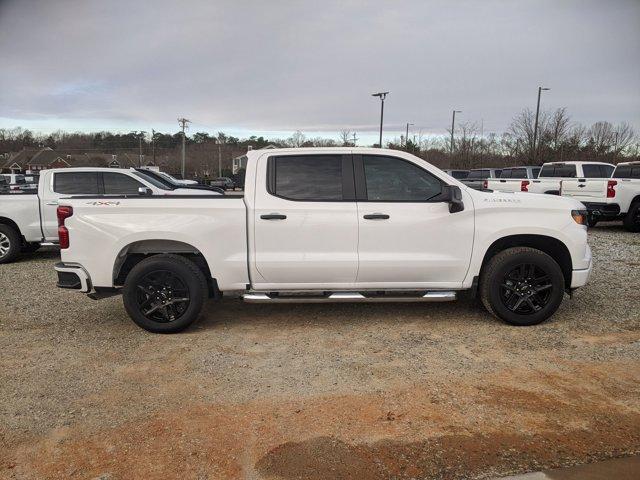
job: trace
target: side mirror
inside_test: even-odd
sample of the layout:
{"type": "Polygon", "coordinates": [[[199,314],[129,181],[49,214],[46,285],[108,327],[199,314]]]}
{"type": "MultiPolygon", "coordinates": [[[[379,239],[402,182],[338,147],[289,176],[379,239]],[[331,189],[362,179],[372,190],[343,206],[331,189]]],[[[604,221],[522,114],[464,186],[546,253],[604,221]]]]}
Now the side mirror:
{"type": "Polygon", "coordinates": [[[458,186],[450,185],[445,185],[443,188],[442,197],[444,201],[449,203],[449,209],[450,213],[455,213],[460,212],[464,210],[464,204],[462,200],[462,195],[461,190],[458,186]]]}
{"type": "Polygon", "coordinates": [[[151,196],[153,193],[151,189],[147,187],[139,187],[138,190],[138,194],[142,196],[151,196]]]}

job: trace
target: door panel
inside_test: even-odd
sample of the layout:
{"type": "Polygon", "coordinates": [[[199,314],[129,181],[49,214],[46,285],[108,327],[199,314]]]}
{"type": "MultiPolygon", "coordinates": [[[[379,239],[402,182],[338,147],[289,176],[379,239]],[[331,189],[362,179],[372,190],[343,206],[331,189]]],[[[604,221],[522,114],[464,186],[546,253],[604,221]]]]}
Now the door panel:
{"type": "Polygon", "coordinates": [[[463,191],[463,201],[467,207],[461,212],[449,213],[449,204],[438,200],[442,190],[443,182],[416,163],[395,157],[371,155],[355,155],[354,164],[358,203],[359,238],[358,246],[359,266],[356,283],[368,287],[385,284],[398,288],[427,287],[455,288],[461,286],[469,266],[472,249],[474,230],[474,218],[471,197],[463,191]]]}
{"type": "Polygon", "coordinates": [[[355,281],[358,264],[357,252],[358,230],[357,208],[353,192],[353,172],[350,156],[336,155],[302,155],[298,154],[260,159],[256,181],[256,208],[253,213],[254,231],[254,266],[259,278],[251,278],[256,288],[318,288],[322,285],[352,285],[355,281]]]}
{"type": "Polygon", "coordinates": [[[402,288],[408,288],[409,284],[419,286],[449,287],[460,286],[465,277],[470,262],[473,239],[474,221],[470,198],[463,196],[466,207],[464,211],[451,214],[447,203],[388,203],[368,202],[358,203],[358,216],[360,224],[358,285],[382,282],[403,284],[402,288]],[[373,213],[382,213],[390,216],[385,220],[368,220],[363,217],[373,213]]]}

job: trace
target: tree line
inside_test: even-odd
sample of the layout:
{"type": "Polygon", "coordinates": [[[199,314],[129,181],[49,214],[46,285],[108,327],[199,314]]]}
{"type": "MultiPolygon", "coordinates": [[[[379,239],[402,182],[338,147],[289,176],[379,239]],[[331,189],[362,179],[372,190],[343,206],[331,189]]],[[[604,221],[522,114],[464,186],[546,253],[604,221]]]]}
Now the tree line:
{"type": "MultiPolygon", "coordinates": [[[[485,133],[477,122],[462,122],[457,125],[451,142],[451,130],[445,135],[434,136],[418,133],[405,139],[403,135],[386,143],[385,147],[408,151],[442,168],[469,168],[540,164],[547,161],[595,160],[616,163],[623,160],[638,159],[639,139],[632,127],[627,123],[613,124],[604,120],[587,126],[572,121],[565,108],[552,111],[540,113],[536,141],[534,146],[535,113],[527,108],[515,116],[503,134],[485,133]]],[[[181,157],[182,133],[143,132],[115,133],[106,131],[93,133],[57,131],[47,134],[35,133],[27,129],[17,127],[12,129],[0,128],[0,154],[19,151],[24,148],[48,147],[67,153],[128,153],[163,159],[165,164],[177,165],[181,157]]],[[[189,175],[217,175],[222,168],[222,174],[230,174],[232,157],[244,154],[250,148],[259,149],[269,145],[280,147],[354,146],[355,132],[344,128],[334,138],[310,137],[298,130],[289,137],[281,139],[266,139],[260,135],[241,139],[219,131],[215,136],[203,131],[186,135],[186,162],[189,175]]]]}

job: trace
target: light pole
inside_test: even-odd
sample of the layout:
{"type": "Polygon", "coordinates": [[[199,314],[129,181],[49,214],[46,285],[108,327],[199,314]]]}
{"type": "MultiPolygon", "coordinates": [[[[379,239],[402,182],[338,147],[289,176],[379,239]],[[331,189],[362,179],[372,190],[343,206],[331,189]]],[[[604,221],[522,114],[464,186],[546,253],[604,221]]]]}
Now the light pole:
{"type": "Polygon", "coordinates": [[[453,110],[452,119],[451,135],[450,146],[450,151],[451,155],[453,155],[454,147],[454,137],[455,121],[456,113],[462,113],[462,111],[453,110]]]}
{"type": "Polygon", "coordinates": [[[536,112],[534,129],[533,148],[533,157],[534,165],[537,158],[537,150],[536,146],[537,140],[538,125],[541,94],[542,91],[547,91],[551,88],[541,87],[539,85],[538,90],[537,105],[536,112]]]}
{"type": "Polygon", "coordinates": [[[381,101],[381,112],[380,119],[379,140],[379,148],[382,148],[382,141],[383,121],[384,107],[384,103],[386,96],[389,92],[385,92],[380,92],[372,94],[372,96],[377,97],[379,97],[381,101]]]}
{"type": "Polygon", "coordinates": [[[409,126],[413,126],[415,124],[411,123],[408,123],[407,121],[406,126],[405,143],[405,148],[407,148],[408,142],[408,140],[409,126]]]}

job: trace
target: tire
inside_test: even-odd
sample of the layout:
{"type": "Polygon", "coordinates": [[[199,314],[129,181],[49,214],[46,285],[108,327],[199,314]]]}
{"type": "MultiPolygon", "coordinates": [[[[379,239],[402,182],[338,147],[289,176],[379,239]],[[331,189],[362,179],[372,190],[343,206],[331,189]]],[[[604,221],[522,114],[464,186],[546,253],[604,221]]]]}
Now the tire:
{"type": "Polygon", "coordinates": [[[125,309],[133,321],[143,329],[156,333],[173,333],[182,331],[191,325],[200,315],[207,293],[207,282],[201,270],[191,261],[178,255],[162,254],[152,256],[136,264],[126,278],[123,293],[123,301],[125,309]]]}
{"type": "Polygon", "coordinates": [[[33,253],[37,251],[40,247],[40,244],[35,242],[30,242],[26,243],[22,246],[21,251],[23,253],[33,253]]]}
{"type": "Polygon", "coordinates": [[[640,232],[640,202],[636,201],[636,202],[632,204],[628,212],[623,220],[623,225],[626,230],[630,232],[640,232]]]}
{"type": "Polygon", "coordinates": [[[0,264],[11,263],[20,254],[22,243],[19,232],[15,230],[12,226],[4,224],[0,224],[0,264]]]}
{"type": "Polygon", "coordinates": [[[512,325],[521,326],[536,325],[550,318],[560,306],[564,296],[565,282],[561,268],[553,258],[539,250],[527,247],[514,247],[500,252],[490,259],[483,269],[480,281],[480,298],[485,308],[494,316],[512,325]],[[538,293],[531,293],[539,288],[538,293]]]}

